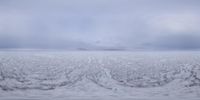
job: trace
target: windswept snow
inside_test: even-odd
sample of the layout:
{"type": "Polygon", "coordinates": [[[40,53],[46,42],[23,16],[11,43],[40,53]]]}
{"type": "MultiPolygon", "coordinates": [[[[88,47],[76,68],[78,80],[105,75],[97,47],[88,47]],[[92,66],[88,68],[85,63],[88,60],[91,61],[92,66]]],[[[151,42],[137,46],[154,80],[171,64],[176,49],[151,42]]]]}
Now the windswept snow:
{"type": "Polygon", "coordinates": [[[84,100],[108,100],[112,99],[117,100],[165,100],[169,99],[180,100],[200,100],[200,52],[117,52],[86,52],[88,51],[67,52],[27,51],[20,52],[10,51],[11,52],[1,51],[0,54],[0,99],[8,99],[6,100],[15,99],[51,99],[84,100]]]}

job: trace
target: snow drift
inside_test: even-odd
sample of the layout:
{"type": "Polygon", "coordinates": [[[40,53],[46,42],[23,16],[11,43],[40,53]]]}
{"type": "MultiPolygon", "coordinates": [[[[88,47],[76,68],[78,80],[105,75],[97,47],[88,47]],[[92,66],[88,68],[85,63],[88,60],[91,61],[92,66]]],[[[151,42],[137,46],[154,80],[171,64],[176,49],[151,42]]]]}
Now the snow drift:
{"type": "Polygon", "coordinates": [[[86,96],[91,98],[98,97],[119,97],[139,98],[160,97],[184,97],[185,99],[200,98],[200,52],[128,52],[55,52],[21,52],[0,52],[0,98],[15,97],[20,97],[26,93],[25,97],[30,97],[33,95],[40,98],[49,96],[37,93],[45,93],[52,97],[62,97],[66,98],[75,97],[84,97],[86,96]]]}

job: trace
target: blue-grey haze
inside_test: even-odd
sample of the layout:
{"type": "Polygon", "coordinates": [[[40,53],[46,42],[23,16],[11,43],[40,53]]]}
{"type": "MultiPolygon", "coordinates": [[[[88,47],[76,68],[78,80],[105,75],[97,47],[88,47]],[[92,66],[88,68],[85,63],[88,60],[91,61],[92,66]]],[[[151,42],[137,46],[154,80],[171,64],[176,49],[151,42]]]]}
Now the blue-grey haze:
{"type": "Polygon", "coordinates": [[[141,50],[158,49],[165,49],[170,50],[179,49],[183,50],[188,49],[200,49],[200,0],[0,0],[0,48],[26,48],[49,49],[77,49],[84,50],[88,49],[115,50],[120,50],[124,49],[133,50],[137,49],[141,50]]]}

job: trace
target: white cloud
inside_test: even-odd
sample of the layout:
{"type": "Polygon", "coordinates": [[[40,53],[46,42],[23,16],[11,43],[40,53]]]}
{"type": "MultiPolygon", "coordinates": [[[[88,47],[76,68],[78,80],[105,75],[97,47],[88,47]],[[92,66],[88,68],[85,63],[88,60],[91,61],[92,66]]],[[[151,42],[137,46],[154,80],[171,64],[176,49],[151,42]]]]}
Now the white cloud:
{"type": "Polygon", "coordinates": [[[184,13],[178,12],[180,13],[173,13],[161,14],[152,18],[149,23],[149,24],[154,32],[160,33],[164,32],[165,33],[171,34],[170,33],[174,34],[191,33],[200,32],[200,27],[199,29],[200,23],[200,16],[199,14],[190,12],[184,13]]]}

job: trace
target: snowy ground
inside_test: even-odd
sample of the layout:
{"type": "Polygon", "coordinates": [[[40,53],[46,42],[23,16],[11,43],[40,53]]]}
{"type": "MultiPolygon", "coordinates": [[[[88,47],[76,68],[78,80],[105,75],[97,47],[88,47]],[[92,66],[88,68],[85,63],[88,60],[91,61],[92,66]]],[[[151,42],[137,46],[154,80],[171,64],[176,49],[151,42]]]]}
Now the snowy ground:
{"type": "Polygon", "coordinates": [[[55,100],[170,100],[200,100],[200,52],[117,52],[104,52],[98,51],[94,52],[84,51],[80,52],[80,51],[57,52],[49,51],[0,51],[0,100],[41,100],[46,99],[55,100]]]}

